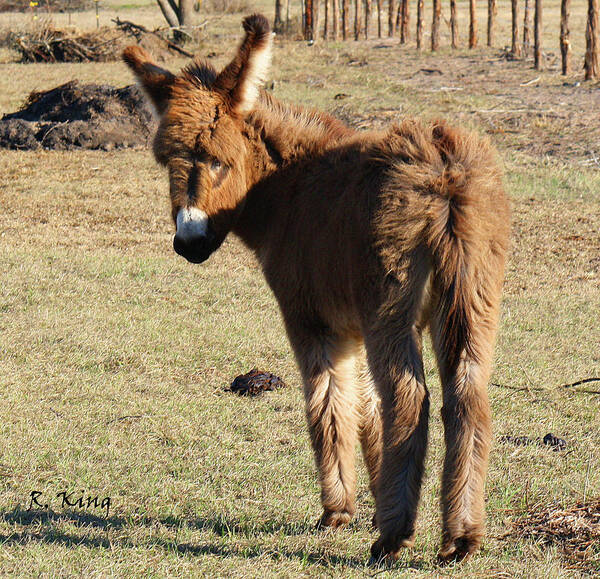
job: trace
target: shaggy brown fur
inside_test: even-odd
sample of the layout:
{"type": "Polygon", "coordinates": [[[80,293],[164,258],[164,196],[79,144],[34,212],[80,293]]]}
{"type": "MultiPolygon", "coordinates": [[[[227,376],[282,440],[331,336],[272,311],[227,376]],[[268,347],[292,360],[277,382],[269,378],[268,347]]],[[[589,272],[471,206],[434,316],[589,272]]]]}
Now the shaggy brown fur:
{"type": "Polygon", "coordinates": [[[323,526],[347,524],[355,510],[355,445],[360,439],[376,501],[376,523],[381,535],[372,548],[373,557],[395,557],[399,549],[413,542],[427,440],[429,405],[421,354],[421,330],[430,328],[443,386],[443,414],[446,448],[442,485],[443,534],[441,556],[445,559],[462,558],[478,548],[484,532],[484,487],[490,439],[490,415],[487,394],[509,232],[509,208],[494,152],[487,141],[441,122],[425,123],[409,119],[382,132],[357,133],[330,116],[281,103],[259,89],[269,61],[271,37],[266,19],[258,14],[244,19],[246,36],[232,63],[218,75],[208,64],[197,61],[177,76],[157,67],[140,47],[129,48],[123,55],[162,117],[154,145],[156,159],[169,169],[173,217],[178,226],[174,248],[192,262],[205,261],[232,230],[255,252],[283,313],[287,331],[303,376],[307,418],[322,488],[323,526]]]}

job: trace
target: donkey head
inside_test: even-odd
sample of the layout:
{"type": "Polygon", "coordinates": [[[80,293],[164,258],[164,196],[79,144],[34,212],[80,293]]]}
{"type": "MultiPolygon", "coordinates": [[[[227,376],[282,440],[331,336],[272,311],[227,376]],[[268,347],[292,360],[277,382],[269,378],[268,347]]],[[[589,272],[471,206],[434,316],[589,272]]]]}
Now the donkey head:
{"type": "Polygon", "coordinates": [[[248,169],[249,157],[244,134],[244,119],[253,109],[259,97],[259,88],[269,67],[272,38],[266,18],[260,14],[244,18],[243,25],[246,35],[233,60],[218,74],[209,64],[195,61],[176,76],[155,64],[145,50],[137,46],[128,47],[123,54],[123,59],[133,71],[160,118],[160,123],[154,142],[154,154],[157,161],[168,168],[173,219],[176,225],[174,250],[193,263],[203,262],[218,248],[234,225],[243,207],[248,187],[248,169]]]}

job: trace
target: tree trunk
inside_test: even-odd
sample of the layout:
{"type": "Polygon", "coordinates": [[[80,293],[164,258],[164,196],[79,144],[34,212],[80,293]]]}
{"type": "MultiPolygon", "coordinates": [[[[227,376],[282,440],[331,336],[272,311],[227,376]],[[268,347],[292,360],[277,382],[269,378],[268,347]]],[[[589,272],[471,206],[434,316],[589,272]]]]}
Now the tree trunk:
{"type": "Polygon", "coordinates": [[[361,28],[361,0],[355,0],[355,10],[354,33],[354,40],[357,41],[359,40],[361,28]]]}
{"type": "Polygon", "coordinates": [[[382,0],[377,0],[377,20],[378,34],[378,38],[382,38],[382,16],[381,11],[382,13],[382,0]]]}
{"type": "Polygon", "coordinates": [[[342,36],[343,40],[346,40],[348,36],[348,27],[349,5],[348,7],[349,0],[342,0],[342,36]]]}
{"type": "Polygon", "coordinates": [[[275,13],[273,26],[273,30],[276,34],[280,34],[283,29],[283,22],[281,13],[282,11],[282,4],[281,0],[275,0],[275,13]]]}
{"type": "Polygon", "coordinates": [[[324,0],[324,21],[323,34],[323,38],[326,42],[328,39],[328,35],[329,29],[328,31],[329,9],[329,0],[324,0]]]}
{"type": "Polygon", "coordinates": [[[313,14],[312,18],[313,24],[313,39],[316,43],[319,37],[319,16],[320,0],[312,0],[313,14]]]}
{"type": "Polygon", "coordinates": [[[173,28],[177,28],[180,24],[179,19],[179,12],[176,6],[175,7],[167,0],[157,0],[159,7],[169,26],[173,28]]]}
{"type": "Polygon", "coordinates": [[[487,46],[491,47],[493,44],[495,28],[495,18],[497,13],[496,0],[488,0],[488,11],[487,34],[487,46]]]}
{"type": "Polygon", "coordinates": [[[395,0],[389,0],[388,11],[388,36],[393,37],[395,33],[395,6],[396,8],[395,0]]]}
{"type": "Polygon", "coordinates": [[[179,0],[179,7],[180,15],[179,20],[181,29],[192,25],[194,10],[194,0],[179,0]]]}
{"type": "Polygon", "coordinates": [[[542,54],[541,45],[542,23],[542,0],[535,0],[535,13],[534,36],[534,65],[536,70],[542,70],[542,54]]]}
{"type": "Polygon", "coordinates": [[[531,17],[530,0],[525,0],[524,12],[523,35],[523,57],[526,58],[530,54],[531,48],[531,17]]]}
{"type": "Polygon", "coordinates": [[[441,5],[441,0],[433,0],[433,16],[431,32],[431,48],[433,52],[439,49],[440,39],[440,27],[441,5]]]}
{"type": "Polygon", "coordinates": [[[424,0],[417,0],[417,13],[416,36],[416,42],[417,50],[421,50],[422,48],[423,32],[424,0]]]}
{"type": "Polygon", "coordinates": [[[560,38],[560,42],[562,65],[562,75],[568,75],[571,71],[571,50],[569,25],[570,9],[570,0],[561,0],[561,15],[560,38]]]}
{"type": "Polygon", "coordinates": [[[459,42],[459,33],[457,19],[457,13],[456,0],[450,0],[450,16],[451,38],[451,45],[453,49],[458,48],[459,42]]]}
{"type": "Polygon", "coordinates": [[[471,49],[476,47],[478,41],[477,36],[478,32],[477,27],[476,4],[476,0],[470,0],[470,17],[469,40],[469,48],[471,49]]]}
{"type": "Polygon", "coordinates": [[[365,22],[364,35],[365,39],[368,39],[371,11],[371,0],[365,0],[365,22]]]}
{"type": "Polygon", "coordinates": [[[339,41],[339,0],[332,0],[332,10],[333,24],[332,28],[333,32],[333,37],[334,41],[339,41]]]}
{"type": "Polygon", "coordinates": [[[519,15],[518,12],[518,0],[511,0],[512,10],[512,39],[511,54],[516,58],[520,57],[521,53],[520,44],[519,45],[518,22],[519,15]]]}

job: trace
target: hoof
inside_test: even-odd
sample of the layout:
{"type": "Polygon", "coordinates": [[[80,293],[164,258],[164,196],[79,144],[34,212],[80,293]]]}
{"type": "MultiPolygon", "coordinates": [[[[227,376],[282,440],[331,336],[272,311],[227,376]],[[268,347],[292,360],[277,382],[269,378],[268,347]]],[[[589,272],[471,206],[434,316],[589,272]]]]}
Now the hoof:
{"type": "Polygon", "coordinates": [[[454,562],[459,562],[467,559],[477,551],[481,542],[481,537],[477,536],[473,537],[463,536],[452,540],[445,541],[438,555],[438,561],[442,564],[446,564],[454,562]]]}
{"type": "Polygon", "coordinates": [[[371,546],[371,555],[370,564],[374,565],[387,564],[391,564],[397,560],[399,551],[403,548],[408,548],[414,546],[414,534],[407,536],[381,537],[371,546]]]}
{"type": "Polygon", "coordinates": [[[325,511],[319,520],[317,521],[316,526],[317,529],[332,528],[336,528],[341,527],[349,523],[352,518],[352,514],[347,511],[325,511]]]}

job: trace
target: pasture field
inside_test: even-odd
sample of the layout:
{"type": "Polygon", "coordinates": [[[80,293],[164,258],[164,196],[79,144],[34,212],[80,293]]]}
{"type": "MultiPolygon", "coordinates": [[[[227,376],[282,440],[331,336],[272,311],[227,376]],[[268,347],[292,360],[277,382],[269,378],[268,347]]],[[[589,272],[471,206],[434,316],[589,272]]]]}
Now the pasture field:
{"type": "MultiPolygon", "coordinates": [[[[373,508],[364,468],[359,460],[358,514],[347,529],[321,532],[313,527],[320,514],[319,490],[304,415],[300,381],[276,305],[251,254],[233,237],[205,265],[192,266],[172,252],[166,176],[146,151],[0,151],[0,574],[18,576],[394,577],[575,577],[600,574],[600,546],[592,543],[584,561],[575,561],[555,545],[513,533],[514,521],[552,505],[564,507],[600,499],[600,381],[567,386],[600,373],[600,84],[583,83],[580,69],[566,80],[553,70],[536,73],[529,63],[505,60],[499,48],[416,54],[412,44],[402,48],[389,40],[308,45],[285,38],[276,40],[272,73],[275,96],[329,110],[361,128],[381,126],[405,115],[446,118],[489,134],[499,148],[513,205],[513,235],[490,395],[494,422],[494,440],[487,486],[488,534],[481,552],[463,564],[439,567],[435,561],[440,538],[439,486],[443,449],[440,388],[429,342],[425,346],[425,369],[432,400],[430,443],[416,543],[391,570],[367,567],[369,548],[376,536],[370,525],[373,508]],[[280,375],[289,386],[256,399],[238,397],[224,391],[235,376],[256,366],[280,375]],[[501,441],[504,436],[542,437],[549,432],[567,440],[567,450],[558,453],[539,444],[519,446],[501,441]],[[111,508],[63,506],[60,492],[109,499],[111,508]],[[47,509],[29,509],[32,490],[47,509]]],[[[47,89],[71,79],[124,86],[133,80],[123,64],[18,64],[9,50],[0,51],[0,113],[14,111],[32,90],[47,89]]],[[[241,14],[212,14],[198,50],[220,66],[226,62],[239,38],[241,14]]],[[[159,26],[161,16],[150,1],[126,4],[108,3],[103,12],[159,26]]],[[[572,0],[575,63],[582,61],[583,39],[583,0],[572,0]]],[[[509,43],[509,3],[499,2],[498,46],[509,43]]],[[[26,25],[26,15],[0,14],[0,26],[26,25]]],[[[551,0],[545,17],[558,31],[558,2],[551,0]]],[[[73,15],[78,26],[94,26],[92,13],[73,15]]],[[[558,54],[557,39],[547,32],[547,46],[558,54]]],[[[250,5],[248,10],[272,12],[271,4],[250,5]]],[[[167,65],[177,70],[185,61],[175,59],[167,65]]]]}

